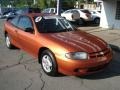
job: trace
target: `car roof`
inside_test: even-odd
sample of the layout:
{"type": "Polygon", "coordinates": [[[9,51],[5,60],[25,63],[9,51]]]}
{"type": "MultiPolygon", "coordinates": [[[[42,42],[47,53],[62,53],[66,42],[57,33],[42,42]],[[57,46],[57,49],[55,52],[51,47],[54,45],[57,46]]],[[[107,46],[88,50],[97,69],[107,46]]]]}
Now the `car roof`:
{"type": "Polygon", "coordinates": [[[23,14],[18,16],[26,15],[25,16],[33,17],[31,18],[36,17],[44,17],[45,19],[58,18],[63,18],[59,16],[54,14],[50,14],[38,13],[30,13],[28,14],[23,14]]]}

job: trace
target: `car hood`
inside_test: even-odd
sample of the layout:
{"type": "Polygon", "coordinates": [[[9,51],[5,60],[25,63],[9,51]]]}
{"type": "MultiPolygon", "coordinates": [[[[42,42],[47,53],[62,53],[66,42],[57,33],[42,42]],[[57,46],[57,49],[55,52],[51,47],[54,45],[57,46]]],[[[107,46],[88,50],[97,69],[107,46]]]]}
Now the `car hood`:
{"type": "Polygon", "coordinates": [[[107,45],[108,44],[101,39],[95,36],[85,32],[81,31],[71,31],[69,32],[55,33],[50,34],[49,37],[50,38],[54,40],[56,42],[60,44],[58,45],[61,45],[66,48],[67,48],[72,51],[82,51],[90,53],[102,51],[102,50],[106,49],[107,45]]]}

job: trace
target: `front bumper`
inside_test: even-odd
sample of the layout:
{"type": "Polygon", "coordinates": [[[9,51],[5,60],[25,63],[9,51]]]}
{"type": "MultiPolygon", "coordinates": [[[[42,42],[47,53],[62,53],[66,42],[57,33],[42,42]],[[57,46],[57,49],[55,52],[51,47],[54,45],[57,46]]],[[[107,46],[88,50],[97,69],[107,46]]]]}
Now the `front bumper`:
{"type": "Polygon", "coordinates": [[[102,70],[109,64],[112,59],[112,52],[110,52],[110,53],[102,57],[98,57],[97,59],[81,60],[72,60],[68,59],[70,60],[65,60],[58,57],[56,58],[57,60],[58,66],[58,70],[61,74],[62,73],[66,75],[70,75],[81,76],[90,74],[95,73],[102,70]]]}

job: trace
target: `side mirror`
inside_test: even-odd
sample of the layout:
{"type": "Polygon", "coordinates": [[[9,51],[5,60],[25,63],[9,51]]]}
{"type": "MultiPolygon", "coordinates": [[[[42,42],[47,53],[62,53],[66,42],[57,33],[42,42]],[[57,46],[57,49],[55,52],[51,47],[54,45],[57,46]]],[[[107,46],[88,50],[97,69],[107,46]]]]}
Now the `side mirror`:
{"type": "Polygon", "coordinates": [[[29,27],[30,28],[25,28],[25,32],[30,32],[31,33],[35,30],[33,28],[29,27]]]}

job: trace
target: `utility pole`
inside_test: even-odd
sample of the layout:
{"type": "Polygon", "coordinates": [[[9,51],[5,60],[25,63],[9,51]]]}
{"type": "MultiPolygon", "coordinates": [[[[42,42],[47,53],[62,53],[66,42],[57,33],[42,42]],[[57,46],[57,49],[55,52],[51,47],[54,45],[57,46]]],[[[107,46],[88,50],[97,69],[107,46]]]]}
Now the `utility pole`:
{"type": "Polygon", "coordinates": [[[36,4],[36,0],[33,0],[33,4],[35,5],[36,4]]]}
{"type": "Polygon", "coordinates": [[[61,15],[61,0],[57,0],[57,15],[61,15]]]}

